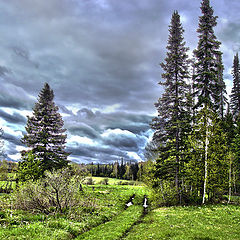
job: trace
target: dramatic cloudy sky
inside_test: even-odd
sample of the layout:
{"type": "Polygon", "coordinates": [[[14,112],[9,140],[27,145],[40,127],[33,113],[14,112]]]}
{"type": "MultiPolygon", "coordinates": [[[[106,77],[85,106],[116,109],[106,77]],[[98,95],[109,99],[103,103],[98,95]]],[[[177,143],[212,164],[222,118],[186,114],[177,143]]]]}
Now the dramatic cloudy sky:
{"type": "MultiPolygon", "coordinates": [[[[55,94],[55,102],[60,108],[67,130],[67,150],[72,153],[69,159],[80,162],[114,161],[120,159],[141,161],[143,157],[143,150],[152,133],[149,127],[152,118],[156,113],[154,104],[161,95],[163,89],[157,84],[161,79],[161,71],[159,64],[165,57],[165,50],[168,34],[168,27],[172,12],[178,9],[185,31],[185,39],[189,48],[194,49],[197,43],[197,37],[196,30],[200,13],[200,0],[59,0],[0,0],[0,125],[4,130],[5,153],[12,159],[19,160],[19,152],[24,148],[20,140],[25,132],[26,116],[30,115],[38,94],[45,82],[49,83],[55,94]]],[[[215,30],[218,38],[222,43],[223,58],[225,66],[225,79],[229,90],[232,84],[231,69],[233,55],[240,49],[240,2],[236,0],[212,0],[211,3],[215,11],[215,15],[219,15],[218,24],[215,30]]]]}

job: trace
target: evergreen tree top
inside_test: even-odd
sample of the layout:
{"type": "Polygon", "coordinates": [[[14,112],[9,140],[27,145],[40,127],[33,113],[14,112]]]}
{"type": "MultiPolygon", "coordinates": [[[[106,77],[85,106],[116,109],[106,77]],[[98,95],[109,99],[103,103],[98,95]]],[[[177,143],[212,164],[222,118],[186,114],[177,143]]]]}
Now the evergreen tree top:
{"type": "Polygon", "coordinates": [[[233,85],[230,97],[230,107],[234,116],[236,117],[239,114],[240,110],[240,69],[238,53],[234,56],[233,63],[232,71],[233,79],[233,85]]]}
{"type": "Polygon", "coordinates": [[[54,97],[54,95],[53,91],[50,87],[48,83],[45,83],[43,88],[40,92],[38,97],[39,102],[48,102],[53,101],[54,97]]]}
{"type": "Polygon", "coordinates": [[[33,116],[29,117],[28,118],[26,129],[26,133],[21,141],[25,144],[31,149],[34,156],[37,159],[41,162],[42,173],[46,170],[58,169],[68,164],[67,157],[69,154],[65,152],[65,146],[67,135],[63,133],[67,130],[63,128],[64,123],[56,105],[53,100],[54,94],[48,83],[45,83],[44,87],[40,92],[38,98],[38,102],[35,103],[35,107],[33,109],[33,116]]]}
{"type": "MultiPolygon", "coordinates": [[[[209,0],[203,0],[201,4],[201,10],[203,15],[199,17],[199,27],[197,30],[198,33],[204,37],[205,37],[204,41],[214,41],[214,45],[218,48],[220,44],[220,42],[217,42],[215,37],[213,28],[217,25],[217,20],[218,16],[214,16],[214,11],[210,4],[209,0]]],[[[199,42],[199,45],[201,45],[201,42],[199,42]]]]}

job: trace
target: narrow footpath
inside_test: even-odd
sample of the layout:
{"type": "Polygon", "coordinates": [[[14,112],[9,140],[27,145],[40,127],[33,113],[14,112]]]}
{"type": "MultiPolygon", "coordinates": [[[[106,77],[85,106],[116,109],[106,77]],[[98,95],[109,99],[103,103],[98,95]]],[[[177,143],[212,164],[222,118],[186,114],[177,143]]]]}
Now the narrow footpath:
{"type": "Polygon", "coordinates": [[[114,217],[111,221],[101,224],[98,226],[89,230],[89,231],[84,233],[80,235],[76,238],[74,239],[81,240],[115,240],[124,239],[135,225],[141,223],[142,219],[145,215],[147,212],[148,204],[146,195],[142,200],[142,204],[135,204],[134,199],[135,199],[135,195],[134,195],[130,197],[130,198],[125,204],[125,210],[120,214],[114,217]]]}

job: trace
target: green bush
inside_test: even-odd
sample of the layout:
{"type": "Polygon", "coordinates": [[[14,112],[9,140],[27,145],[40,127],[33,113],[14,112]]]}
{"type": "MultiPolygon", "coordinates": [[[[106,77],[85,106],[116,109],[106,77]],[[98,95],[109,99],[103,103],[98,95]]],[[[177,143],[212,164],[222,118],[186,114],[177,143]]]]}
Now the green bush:
{"type": "Polygon", "coordinates": [[[178,197],[174,183],[173,183],[169,181],[161,181],[160,185],[152,189],[152,197],[151,195],[154,204],[157,206],[170,206],[177,205],[178,201],[178,197]]]}
{"type": "Polygon", "coordinates": [[[87,185],[94,185],[94,181],[92,177],[88,177],[85,182],[87,185]]]}
{"type": "Polygon", "coordinates": [[[22,160],[19,163],[17,171],[17,179],[20,181],[36,180],[43,176],[43,172],[41,167],[41,163],[39,160],[35,159],[35,157],[31,151],[28,152],[24,152],[26,153],[22,156],[22,160]]]}
{"type": "Polygon", "coordinates": [[[109,179],[108,178],[104,178],[101,182],[100,180],[100,184],[104,185],[108,185],[109,183],[109,179]]]}
{"type": "Polygon", "coordinates": [[[31,210],[38,211],[46,213],[55,212],[60,212],[62,213],[70,208],[74,207],[79,205],[81,201],[79,191],[79,185],[80,183],[71,170],[67,168],[63,169],[50,172],[45,172],[46,177],[35,181],[28,181],[22,184],[14,191],[13,196],[13,205],[16,209],[31,210]]]}

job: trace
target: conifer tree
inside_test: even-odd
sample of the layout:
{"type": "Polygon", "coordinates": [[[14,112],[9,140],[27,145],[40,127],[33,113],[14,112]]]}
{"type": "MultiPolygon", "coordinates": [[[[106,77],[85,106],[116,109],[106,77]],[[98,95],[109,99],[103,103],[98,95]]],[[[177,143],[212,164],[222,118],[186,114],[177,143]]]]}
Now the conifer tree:
{"type": "Polygon", "coordinates": [[[239,58],[237,53],[234,57],[232,70],[233,80],[233,85],[230,97],[230,107],[234,117],[236,117],[239,115],[240,111],[240,71],[239,58]]]}
{"type": "Polygon", "coordinates": [[[201,6],[202,16],[199,17],[199,27],[197,31],[199,34],[199,39],[197,48],[194,52],[196,60],[195,67],[196,65],[194,80],[195,96],[198,98],[195,106],[198,115],[197,118],[200,124],[202,137],[202,151],[201,158],[203,161],[204,170],[202,196],[202,203],[205,203],[205,200],[207,188],[207,182],[209,170],[209,137],[212,135],[209,131],[213,122],[216,120],[211,117],[215,116],[214,112],[223,112],[224,90],[225,85],[223,84],[222,73],[221,52],[219,51],[220,43],[215,36],[213,28],[217,25],[217,16],[213,16],[214,11],[210,5],[209,0],[202,0],[201,6]]]}
{"type": "Polygon", "coordinates": [[[234,121],[232,113],[230,112],[230,108],[228,103],[228,106],[226,114],[224,117],[224,119],[222,122],[222,128],[226,135],[226,139],[227,153],[224,154],[228,156],[229,164],[228,168],[229,170],[229,190],[229,203],[230,201],[232,191],[232,187],[234,182],[234,174],[236,171],[237,170],[236,165],[236,159],[235,154],[237,153],[236,149],[233,149],[236,147],[234,143],[236,132],[237,129],[236,128],[234,124],[234,121]]]}
{"type": "Polygon", "coordinates": [[[54,97],[53,91],[46,82],[39,95],[38,100],[33,109],[33,116],[29,117],[28,118],[26,129],[27,132],[24,136],[22,140],[25,145],[29,148],[37,161],[40,162],[39,167],[43,174],[45,170],[60,169],[68,164],[67,157],[69,154],[64,151],[65,145],[67,135],[63,133],[67,130],[63,128],[64,124],[61,116],[58,112],[58,108],[53,101],[54,97]]]}
{"type": "Polygon", "coordinates": [[[220,116],[222,120],[224,119],[224,115],[225,107],[227,103],[227,101],[226,94],[227,96],[226,86],[225,82],[223,78],[223,73],[224,67],[222,61],[222,54],[220,51],[219,54],[217,57],[217,75],[218,83],[217,81],[218,89],[217,87],[218,92],[219,100],[220,101],[216,102],[216,105],[218,109],[219,116],[220,116]]]}
{"type": "Polygon", "coordinates": [[[164,62],[161,65],[164,71],[161,78],[165,79],[165,82],[159,83],[165,87],[165,91],[162,96],[155,105],[158,111],[158,117],[152,120],[152,128],[156,130],[154,134],[154,141],[158,142],[159,149],[156,167],[156,176],[162,179],[174,180],[177,193],[178,195],[180,192],[180,182],[181,164],[184,158],[184,137],[188,128],[187,100],[186,94],[190,91],[186,81],[189,77],[188,67],[189,63],[187,53],[188,49],[185,45],[183,34],[184,30],[180,21],[180,17],[177,11],[175,11],[172,16],[171,23],[169,27],[169,35],[167,48],[168,52],[164,62]]]}
{"type": "Polygon", "coordinates": [[[219,105],[215,104],[218,103],[220,97],[219,95],[220,81],[218,81],[218,75],[221,52],[219,51],[220,43],[215,36],[213,28],[217,25],[217,16],[213,16],[213,9],[209,4],[209,0],[203,0],[201,4],[201,10],[203,15],[199,17],[199,28],[196,30],[199,34],[198,48],[194,52],[196,60],[195,65],[196,66],[194,79],[195,85],[195,95],[197,96],[197,100],[196,107],[204,107],[208,106],[218,111],[219,105]]]}

